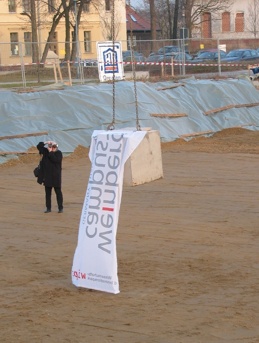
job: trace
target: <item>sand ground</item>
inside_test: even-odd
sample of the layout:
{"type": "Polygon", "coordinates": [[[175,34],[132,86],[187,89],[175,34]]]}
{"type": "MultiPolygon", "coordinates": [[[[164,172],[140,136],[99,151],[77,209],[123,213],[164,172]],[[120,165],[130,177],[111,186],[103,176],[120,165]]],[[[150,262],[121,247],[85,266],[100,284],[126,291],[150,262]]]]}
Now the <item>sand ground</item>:
{"type": "Polygon", "coordinates": [[[259,343],[259,213],[259,133],[241,129],[223,130],[211,138],[197,138],[188,143],[181,141],[163,144],[163,157],[164,179],[135,187],[124,187],[117,237],[118,269],[121,293],[117,295],[77,288],[72,285],[70,276],[72,261],[77,242],[79,220],[90,169],[87,150],[79,147],[74,154],[64,159],[63,170],[64,214],[58,214],[55,207],[52,213],[44,214],[44,188],[36,183],[32,171],[37,162],[38,156],[24,156],[19,160],[0,167],[1,257],[1,304],[0,343],[215,343],[259,343]]]}

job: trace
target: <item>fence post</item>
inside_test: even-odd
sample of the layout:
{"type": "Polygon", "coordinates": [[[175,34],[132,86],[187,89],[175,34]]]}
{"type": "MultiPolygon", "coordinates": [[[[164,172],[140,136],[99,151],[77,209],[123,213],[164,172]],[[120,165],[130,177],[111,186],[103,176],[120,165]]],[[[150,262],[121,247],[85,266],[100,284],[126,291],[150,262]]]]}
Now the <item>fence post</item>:
{"type": "Polygon", "coordinates": [[[217,41],[218,55],[218,68],[219,76],[221,76],[221,62],[220,47],[220,42],[218,37],[217,41]]]}
{"type": "Polygon", "coordinates": [[[53,68],[55,81],[56,85],[58,82],[57,73],[56,68],[56,64],[54,61],[52,65],[53,65],[53,68]]]}
{"type": "Polygon", "coordinates": [[[171,75],[174,76],[174,59],[172,55],[171,60],[171,75]]]}
{"type": "Polygon", "coordinates": [[[164,67],[164,62],[161,62],[161,75],[163,78],[165,74],[164,67]]]}
{"type": "Polygon", "coordinates": [[[67,61],[68,76],[69,78],[69,86],[72,86],[71,69],[70,66],[70,61],[67,61]]]}
{"type": "Polygon", "coordinates": [[[23,88],[26,88],[26,80],[25,69],[23,56],[23,52],[22,43],[20,42],[18,43],[19,49],[20,62],[21,66],[21,71],[23,86],[23,88]]]}

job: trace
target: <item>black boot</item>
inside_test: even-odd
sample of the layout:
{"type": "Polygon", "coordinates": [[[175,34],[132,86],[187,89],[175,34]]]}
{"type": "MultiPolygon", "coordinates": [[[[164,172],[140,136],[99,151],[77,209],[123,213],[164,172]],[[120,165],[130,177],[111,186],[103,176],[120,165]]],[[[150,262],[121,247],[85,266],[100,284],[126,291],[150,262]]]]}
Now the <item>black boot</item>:
{"type": "Polygon", "coordinates": [[[51,211],[52,210],[48,208],[43,212],[46,213],[50,213],[51,211]]]}

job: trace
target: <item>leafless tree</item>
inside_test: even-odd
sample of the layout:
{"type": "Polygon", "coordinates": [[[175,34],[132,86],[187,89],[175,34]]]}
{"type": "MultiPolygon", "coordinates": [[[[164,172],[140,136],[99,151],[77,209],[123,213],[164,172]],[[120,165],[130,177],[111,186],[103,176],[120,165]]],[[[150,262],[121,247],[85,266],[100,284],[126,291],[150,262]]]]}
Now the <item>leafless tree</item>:
{"type": "Polygon", "coordinates": [[[42,57],[42,62],[46,61],[45,60],[56,29],[60,22],[61,18],[65,17],[65,60],[72,60],[72,61],[76,59],[77,49],[77,45],[78,33],[73,35],[72,40],[72,50],[71,47],[71,28],[74,33],[79,29],[82,14],[84,5],[88,3],[89,4],[91,0],[61,0],[54,12],[52,19],[51,27],[49,33],[42,57]]]}
{"type": "Polygon", "coordinates": [[[30,0],[29,5],[29,11],[24,11],[20,14],[27,17],[28,18],[29,18],[31,24],[32,40],[32,62],[34,63],[38,63],[39,61],[39,54],[38,43],[37,26],[36,11],[35,0],[30,0]]]}
{"type": "MultiPolygon", "coordinates": [[[[38,26],[40,25],[44,26],[47,21],[46,17],[49,13],[44,10],[44,6],[50,6],[47,1],[41,0],[30,0],[30,6],[25,8],[21,15],[29,19],[31,24],[32,40],[32,62],[39,62],[40,58],[39,53],[39,49],[38,44],[39,44],[37,32],[38,32],[38,26]],[[36,9],[35,3],[37,3],[37,12],[36,9]]],[[[61,2],[57,8],[52,8],[53,15],[47,41],[45,45],[43,53],[41,57],[41,62],[45,62],[50,45],[53,39],[54,34],[57,27],[61,18],[65,16],[61,2]]],[[[49,25],[49,20],[48,23],[49,25]]]]}
{"type": "Polygon", "coordinates": [[[156,13],[155,0],[149,0],[150,11],[150,15],[151,31],[151,41],[152,39],[151,46],[151,50],[154,51],[156,50],[156,41],[157,35],[156,37],[157,23],[157,18],[156,13]]]}
{"type": "Polygon", "coordinates": [[[247,29],[252,32],[255,38],[257,37],[257,33],[259,24],[259,0],[250,0],[249,4],[248,5],[248,14],[247,29]]]}
{"type": "Polygon", "coordinates": [[[55,31],[62,17],[63,19],[64,15],[64,11],[62,5],[62,3],[60,3],[55,12],[52,18],[51,26],[46,43],[44,49],[41,60],[42,64],[43,63],[46,61],[47,55],[50,48],[51,43],[53,40],[53,36],[54,38],[55,31]]]}
{"type": "Polygon", "coordinates": [[[173,39],[177,39],[178,26],[178,22],[179,8],[180,0],[175,0],[174,10],[173,29],[173,39]]]}
{"type": "Polygon", "coordinates": [[[219,13],[223,11],[225,11],[230,8],[230,7],[233,2],[233,0],[182,0],[182,8],[184,12],[185,22],[186,27],[189,31],[189,36],[191,37],[192,36],[192,32],[194,25],[200,25],[202,22],[202,14],[209,12],[209,13],[214,14],[219,13]]]}
{"type": "Polygon", "coordinates": [[[61,19],[65,17],[65,60],[74,60],[76,55],[75,42],[76,38],[74,34],[73,38],[72,51],[71,48],[70,30],[73,29],[75,33],[75,27],[79,28],[83,7],[86,3],[90,3],[91,0],[70,0],[63,0],[50,3],[48,0],[30,0],[30,6],[20,14],[28,18],[31,23],[32,41],[32,62],[38,62],[40,58],[38,50],[38,43],[37,30],[39,25],[48,27],[49,33],[41,58],[41,62],[44,63],[51,45],[56,29],[59,24],[61,19]],[[37,3],[39,13],[36,13],[35,3],[37,3]],[[46,5],[49,11],[45,11],[46,5]],[[52,14],[51,20],[49,20],[50,14],[52,14]],[[75,12],[75,4],[77,8],[75,12]]]}
{"type": "MultiPolygon", "coordinates": [[[[193,27],[201,24],[203,19],[202,14],[208,12],[212,14],[216,14],[229,9],[234,0],[174,0],[170,5],[174,7],[173,16],[169,12],[168,8],[169,0],[143,0],[144,2],[148,2],[150,7],[149,12],[149,17],[152,23],[156,22],[160,27],[162,31],[162,35],[165,39],[164,32],[167,30],[164,28],[168,28],[169,35],[165,38],[170,38],[176,39],[179,35],[179,29],[183,27],[187,28],[189,32],[189,36],[191,39],[193,27]],[[170,29],[171,21],[173,21],[173,35],[170,29]],[[164,9],[168,12],[165,15],[164,9]]],[[[141,12],[146,11],[146,8],[141,12]]]]}
{"type": "MultiPolygon", "coordinates": [[[[105,11],[104,8],[103,0],[92,0],[92,3],[98,13],[101,20],[100,25],[101,23],[102,34],[105,40],[110,40],[110,42],[113,38],[116,40],[119,34],[121,18],[119,16],[116,6],[118,6],[119,2],[113,1],[111,1],[111,11],[109,12],[105,11]],[[115,6],[114,11],[113,13],[113,5],[115,6]],[[114,12],[114,18],[113,16],[112,12],[113,14],[114,12]]],[[[125,2],[121,1],[120,6],[125,2]]]]}
{"type": "Polygon", "coordinates": [[[156,30],[159,25],[160,33],[160,37],[163,39],[172,39],[173,37],[173,22],[174,4],[172,0],[156,0],[155,4],[156,10],[156,30]]]}
{"type": "Polygon", "coordinates": [[[63,16],[65,17],[65,61],[70,60],[71,55],[70,38],[70,12],[73,7],[73,2],[74,1],[70,0],[68,2],[65,0],[61,0],[63,16]]]}

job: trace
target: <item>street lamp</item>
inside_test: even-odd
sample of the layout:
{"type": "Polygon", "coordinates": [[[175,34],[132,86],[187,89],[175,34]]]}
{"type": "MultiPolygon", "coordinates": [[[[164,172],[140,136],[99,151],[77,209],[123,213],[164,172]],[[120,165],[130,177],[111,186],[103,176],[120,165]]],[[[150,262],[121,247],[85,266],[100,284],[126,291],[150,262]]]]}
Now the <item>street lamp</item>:
{"type": "Polygon", "coordinates": [[[79,78],[79,67],[78,50],[78,30],[77,13],[77,0],[74,0],[74,4],[75,20],[75,30],[74,35],[75,35],[74,39],[75,37],[76,49],[76,60],[77,74],[77,78],[79,78]]]}
{"type": "Polygon", "coordinates": [[[40,9],[40,0],[38,0],[37,3],[37,12],[38,28],[38,35],[39,51],[39,60],[41,60],[42,54],[41,39],[42,41],[41,36],[41,26],[40,9]]]}
{"type": "Polygon", "coordinates": [[[79,42],[79,35],[78,18],[77,4],[77,0],[74,0],[75,21],[75,34],[76,50],[76,54],[77,72],[77,78],[81,80],[81,84],[85,83],[84,82],[84,73],[83,66],[81,62],[81,58],[79,42]]]}

